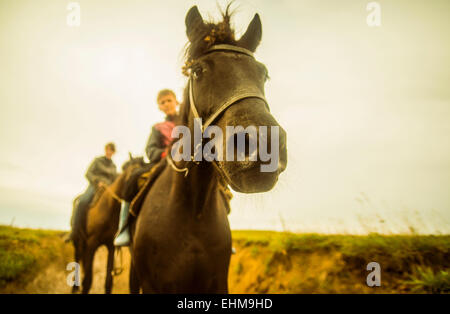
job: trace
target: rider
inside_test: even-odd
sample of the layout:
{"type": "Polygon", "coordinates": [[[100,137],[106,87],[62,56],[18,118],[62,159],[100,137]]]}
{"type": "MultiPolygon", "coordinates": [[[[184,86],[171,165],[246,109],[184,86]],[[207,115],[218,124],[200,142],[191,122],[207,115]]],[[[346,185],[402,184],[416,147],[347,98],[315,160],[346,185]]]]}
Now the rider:
{"type": "Polygon", "coordinates": [[[162,89],[157,96],[157,101],[158,107],[166,116],[165,121],[155,124],[152,128],[146,147],[145,151],[150,163],[134,172],[126,184],[124,201],[122,203],[120,214],[119,229],[119,233],[114,241],[114,246],[128,246],[130,242],[130,236],[127,222],[130,203],[138,191],[137,181],[141,174],[147,172],[158,162],[167,155],[167,147],[170,143],[172,139],[171,136],[172,131],[175,126],[175,121],[177,117],[177,105],[179,104],[173,91],[169,89],[162,89]]]}
{"type": "Polygon", "coordinates": [[[70,236],[71,240],[73,236],[74,226],[80,224],[80,219],[85,216],[83,214],[88,208],[97,190],[102,187],[110,185],[113,182],[117,175],[117,171],[116,166],[111,159],[116,150],[114,143],[110,142],[105,145],[105,155],[95,158],[91,163],[85,175],[89,183],[89,185],[85,192],[81,195],[77,206],[72,214],[72,232],[70,236]]]}

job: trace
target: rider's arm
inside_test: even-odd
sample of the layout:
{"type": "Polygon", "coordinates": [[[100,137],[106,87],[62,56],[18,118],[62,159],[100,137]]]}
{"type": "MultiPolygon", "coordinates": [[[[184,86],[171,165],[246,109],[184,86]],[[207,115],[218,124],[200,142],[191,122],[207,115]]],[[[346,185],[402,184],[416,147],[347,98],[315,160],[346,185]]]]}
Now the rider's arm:
{"type": "Polygon", "coordinates": [[[97,186],[100,181],[101,177],[95,174],[98,162],[100,161],[96,158],[90,165],[85,175],[85,176],[91,185],[97,186]]]}
{"type": "Polygon", "coordinates": [[[155,163],[159,161],[161,158],[161,154],[164,152],[165,148],[163,144],[161,139],[162,137],[161,133],[156,127],[152,127],[152,130],[146,146],[146,154],[149,159],[151,163],[155,163]]]}

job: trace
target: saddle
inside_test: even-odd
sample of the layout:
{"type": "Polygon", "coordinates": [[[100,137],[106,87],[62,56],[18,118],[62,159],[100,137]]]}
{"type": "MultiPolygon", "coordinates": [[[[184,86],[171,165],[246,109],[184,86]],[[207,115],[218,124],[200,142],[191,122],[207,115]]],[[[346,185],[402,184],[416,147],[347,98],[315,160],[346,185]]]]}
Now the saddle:
{"type": "Polygon", "coordinates": [[[166,159],[164,158],[153,167],[152,167],[150,171],[143,173],[139,178],[137,183],[138,183],[139,192],[133,199],[130,205],[129,212],[131,216],[136,217],[139,213],[141,207],[146,196],[153,184],[164,169],[167,163],[166,159]]]}

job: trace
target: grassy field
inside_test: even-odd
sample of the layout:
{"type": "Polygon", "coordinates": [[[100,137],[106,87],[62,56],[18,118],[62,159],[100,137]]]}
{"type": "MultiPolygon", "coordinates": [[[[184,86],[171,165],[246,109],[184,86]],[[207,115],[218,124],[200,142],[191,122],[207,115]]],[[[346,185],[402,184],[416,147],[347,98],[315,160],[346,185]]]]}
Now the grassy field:
{"type": "Polygon", "coordinates": [[[54,231],[12,228],[13,227],[0,226],[0,291],[14,292],[14,288],[20,290],[36,276],[41,271],[57,261],[62,261],[66,255],[71,253],[70,247],[65,246],[62,240],[65,232],[54,231]]]}
{"type": "MultiPolygon", "coordinates": [[[[233,245],[238,252],[232,256],[229,272],[229,287],[231,293],[450,293],[450,236],[386,235],[373,234],[366,236],[304,234],[297,234],[263,231],[233,231],[233,245]],[[381,267],[381,287],[371,287],[366,286],[366,278],[369,272],[365,266],[370,262],[378,262],[381,267]]],[[[73,250],[71,244],[65,244],[63,240],[65,232],[13,228],[0,225],[0,293],[69,293],[71,288],[66,285],[66,265],[73,260],[73,250]]],[[[103,247],[97,252],[94,265],[94,280],[92,293],[102,293],[105,275],[106,251],[103,247]]],[[[127,272],[129,256],[125,250],[124,259],[125,272],[115,278],[113,293],[128,293],[128,276],[127,272]]]]}

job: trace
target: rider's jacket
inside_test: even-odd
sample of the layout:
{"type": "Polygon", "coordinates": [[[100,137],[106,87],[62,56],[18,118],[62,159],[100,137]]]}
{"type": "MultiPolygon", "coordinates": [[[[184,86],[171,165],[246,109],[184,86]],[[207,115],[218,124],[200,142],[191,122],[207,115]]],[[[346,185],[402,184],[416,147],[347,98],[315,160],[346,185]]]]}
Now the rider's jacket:
{"type": "Polygon", "coordinates": [[[166,116],[165,121],[155,124],[152,128],[151,133],[147,142],[146,149],[145,149],[147,157],[148,157],[151,163],[155,163],[165,156],[165,148],[170,144],[172,140],[171,135],[172,131],[175,126],[175,119],[178,117],[175,115],[166,116]]]}
{"type": "Polygon", "coordinates": [[[94,160],[90,165],[85,175],[90,184],[97,186],[100,181],[105,183],[109,185],[113,182],[117,175],[116,165],[114,164],[112,160],[104,156],[102,156],[94,159],[94,160]]]}

